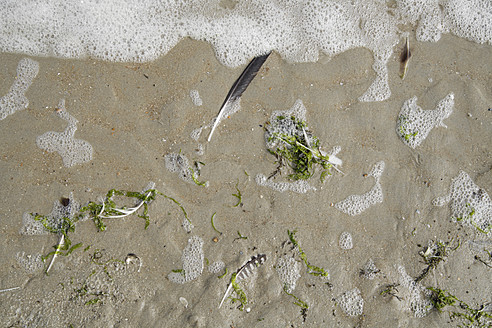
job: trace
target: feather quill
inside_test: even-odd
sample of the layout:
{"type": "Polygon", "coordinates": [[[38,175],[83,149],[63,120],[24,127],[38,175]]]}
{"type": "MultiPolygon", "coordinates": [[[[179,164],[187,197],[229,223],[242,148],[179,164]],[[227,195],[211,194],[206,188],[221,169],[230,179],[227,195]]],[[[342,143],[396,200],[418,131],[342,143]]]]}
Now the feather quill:
{"type": "MultiPolygon", "coordinates": [[[[236,282],[248,278],[253,272],[255,268],[263,264],[266,260],[266,255],[264,254],[259,254],[255,256],[254,256],[239,269],[238,270],[236,274],[236,282]]],[[[232,288],[232,282],[231,282],[228,287],[223,297],[219,306],[219,308],[220,308],[227,297],[232,288]]]]}
{"type": "Polygon", "coordinates": [[[228,93],[221,107],[210,132],[208,137],[208,141],[210,141],[213,133],[220,121],[225,111],[225,109],[232,105],[237,99],[239,99],[244,92],[255,77],[262,66],[270,54],[269,52],[265,55],[259,56],[254,58],[247,66],[239,77],[235,82],[228,93]]]}

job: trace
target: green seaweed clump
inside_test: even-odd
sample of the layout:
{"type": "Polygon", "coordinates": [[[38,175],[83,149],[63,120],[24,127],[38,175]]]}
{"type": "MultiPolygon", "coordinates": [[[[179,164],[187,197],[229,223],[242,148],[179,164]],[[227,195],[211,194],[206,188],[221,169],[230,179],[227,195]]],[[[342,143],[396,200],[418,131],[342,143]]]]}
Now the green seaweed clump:
{"type": "Polygon", "coordinates": [[[438,264],[446,259],[448,255],[448,250],[456,250],[460,246],[460,242],[455,248],[450,248],[449,245],[450,242],[446,242],[438,241],[432,245],[427,248],[425,252],[420,252],[419,255],[423,258],[425,263],[427,266],[419,276],[415,280],[417,283],[424,279],[428,274],[432,270],[436,268],[438,264]]]}
{"type": "Polygon", "coordinates": [[[428,287],[432,294],[430,299],[433,305],[440,313],[445,306],[454,306],[458,311],[450,311],[450,316],[452,319],[457,318],[461,319],[464,323],[464,327],[478,327],[483,328],[492,326],[492,309],[490,303],[481,305],[479,309],[475,309],[473,308],[465,302],[459,299],[447,291],[438,288],[428,287]],[[458,301],[459,305],[456,304],[458,301]]]}
{"type": "Polygon", "coordinates": [[[288,165],[291,169],[293,173],[289,174],[288,178],[292,180],[306,180],[310,178],[314,175],[317,166],[322,167],[320,178],[323,182],[327,175],[331,175],[330,170],[333,166],[328,155],[321,150],[319,139],[311,134],[307,127],[307,123],[293,116],[288,117],[280,116],[276,116],[274,122],[267,122],[266,127],[266,135],[268,151],[277,158],[278,169],[269,177],[276,175],[284,165],[288,165]]]}

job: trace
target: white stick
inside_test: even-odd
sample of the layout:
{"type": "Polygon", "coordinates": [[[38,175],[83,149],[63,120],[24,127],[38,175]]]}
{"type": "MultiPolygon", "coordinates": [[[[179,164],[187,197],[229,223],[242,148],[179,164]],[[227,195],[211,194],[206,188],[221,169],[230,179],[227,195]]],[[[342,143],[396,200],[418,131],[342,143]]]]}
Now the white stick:
{"type": "Polygon", "coordinates": [[[0,293],[19,289],[22,287],[11,287],[13,288],[9,288],[0,290],[0,293]]]}
{"type": "Polygon", "coordinates": [[[64,243],[64,238],[65,238],[63,234],[62,234],[59,242],[56,248],[55,252],[49,265],[45,272],[47,275],[52,266],[58,254],[58,252],[61,247],[64,243]]]}

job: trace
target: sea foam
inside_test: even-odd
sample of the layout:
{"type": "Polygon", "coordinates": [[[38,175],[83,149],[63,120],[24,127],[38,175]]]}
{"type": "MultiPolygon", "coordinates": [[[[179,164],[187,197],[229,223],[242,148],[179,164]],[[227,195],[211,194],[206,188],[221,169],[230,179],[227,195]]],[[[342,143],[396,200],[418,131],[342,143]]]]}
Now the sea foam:
{"type": "Polygon", "coordinates": [[[185,37],[208,42],[212,45],[220,62],[227,66],[234,67],[246,63],[253,57],[274,50],[286,60],[296,62],[313,62],[318,60],[320,53],[332,56],[353,48],[364,47],[372,51],[374,58],[373,68],[376,73],[376,78],[368,89],[359,99],[363,101],[380,101],[388,98],[391,94],[388,83],[387,63],[406,25],[416,26],[416,38],[420,41],[438,41],[443,33],[451,33],[478,43],[492,43],[492,3],[488,0],[438,0],[434,1],[400,0],[394,3],[362,0],[340,2],[321,0],[310,1],[298,0],[278,0],[274,1],[254,0],[236,2],[233,6],[223,7],[220,0],[200,0],[188,1],[170,0],[159,2],[152,1],[86,0],[48,1],[10,0],[0,4],[0,14],[2,21],[0,28],[0,51],[42,56],[73,58],[93,57],[105,60],[141,62],[153,60],[166,53],[185,37]]]}

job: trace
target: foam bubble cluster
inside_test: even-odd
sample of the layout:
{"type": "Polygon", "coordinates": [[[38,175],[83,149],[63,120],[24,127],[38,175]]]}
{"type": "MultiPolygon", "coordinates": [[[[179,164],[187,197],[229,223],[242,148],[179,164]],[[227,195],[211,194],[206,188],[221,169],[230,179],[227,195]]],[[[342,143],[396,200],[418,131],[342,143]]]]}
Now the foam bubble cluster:
{"type": "Polygon", "coordinates": [[[225,263],[222,261],[218,261],[214,262],[208,266],[208,271],[212,273],[217,273],[224,269],[225,267],[225,263]]]}
{"type": "Polygon", "coordinates": [[[305,180],[299,180],[292,182],[275,182],[268,178],[262,174],[258,174],[255,178],[255,180],[258,185],[268,187],[276,191],[283,192],[288,191],[292,191],[298,193],[305,193],[311,190],[315,191],[317,189],[312,186],[305,180]]]}
{"type": "Polygon", "coordinates": [[[350,316],[355,316],[362,315],[363,311],[364,301],[360,294],[360,290],[358,288],[354,288],[354,289],[347,291],[338,297],[336,300],[343,312],[350,316]]]}
{"type": "Polygon", "coordinates": [[[298,262],[294,258],[284,255],[278,261],[276,267],[275,267],[280,280],[285,289],[288,293],[292,293],[295,289],[297,280],[300,278],[300,267],[298,262]]]}
{"type": "Polygon", "coordinates": [[[339,241],[339,245],[341,249],[348,250],[353,248],[353,244],[352,235],[348,232],[343,232],[340,236],[339,241]]]}
{"type": "Polygon", "coordinates": [[[454,101],[454,94],[450,93],[438,103],[436,109],[432,110],[422,110],[422,108],[417,105],[417,98],[416,96],[404,102],[399,115],[396,130],[397,134],[403,142],[411,148],[415,148],[423,142],[433,128],[438,126],[447,127],[443,122],[443,120],[449,117],[453,111],[454,101]]]}
{"type": "Polygon", "coordinates": [[[380,272],[380,271],[376,266],[373,260],[371,259],[369,259],[364,266],[360,271],[360,275],[365,278],[371,280],[373,280],[380,272]]]}
{"type": "Polygon", "coordinates": [[[74,135],[77,129],[78,120],[76,119],[67,112],[65,108],[65,100],[61,98],[56,113],[58,116],[68,122],[67,128],[62,132],[55,132],[51,131],[47,132],[42,135],[37,137],[36,142],[38,147],[48,152],[57,152],[62,158],[64,166],[69,167],[77,164],[81,164],[92,160],[93,148],[87,141],[80,139],[75,139],[74,135]]]}
{"type": "Polygon", "coordinates": [[[193,236],[188,240],[188,244],[183,251],[182,255],[181,260],[183,264],[183,269],[178,272],[172,272],[168,275],[168,279],[173,282],[183,284],[187,282],[191,281],[197,278],[202,274],[204,266],[203,240],[197,236],[193,236]]]}
{"type": "Polygon", "coordinates": [[[433,205],[438,206],[442,206],[451,201],[452,220],[468,226],[475,227],[479,232],[490,234],[492,227],[492,202],[490,197],[486,191],[475,184],[466,172],[460,171],[457,177],[452,180],[449,195],[438,197],[433,201],[433,205]]]}
{"type": "Polygon", "coordinates": [[[402,266],[398,266],[398,271],[400,275],[399,283],[405,290],[402,298],[404,301],[406,306],[414,313],[416,317],[422,317],[426,316],[433,307],[433,306],[429,299],[430,291],[423,286],[419,283],[415,282],[415,280],[407,274],[405,268],[402,266]]]}
{"type": "Polygon", "coordinates": [[[194,226],[189,220],[187,217],[184,217],[183,219],[182,226],[185,232],[190,233],[191,233],[194,226]]]}
{"type": "Polygon", "coordinates": [[[384,161],[379,161],[381,162],[376,163],[369,174],[366,176],[371,176],[375,178],[375,183],[373,187],[366,193],[361,195],[356,194],[352,195],[334,205],[339,210],[347,214],[354,216],[360,214],[371,206],[377,203],[381,203],[383,201],[383,197],[382,188],[380,182],[380,178],[384,170],[385,165],[384,161]]]}
{"type": "Polygon", "coordinates": [[[192,89],[194,90],[190,90],[190,97],[192,101],[195,106],[202,106],[203,103],[201,98],[200,97],[198,90],[192,89]]]}
{"type": "Polygon", "coordinates": [[[38,254],[33,255],[29,254],[25,254],[25,252],[20,252],[16,254],[16,259],[17,261],[26,271],[27,272],[31,274],[41,271],[43,269],[44,263],[42,259],[42,255],[38,253],[38,254]]]}
{"type": "Polygon", "coordinates": [[[24,109],[28,107],[29,101],[25,95],[26,92],[39,72],[39,63],[28,58],[20,60],[17,67],[17,75],[13,84],[7,94],[0,99],[0,120],[4,120],[3,119],[19,110],[24,109]]]}

